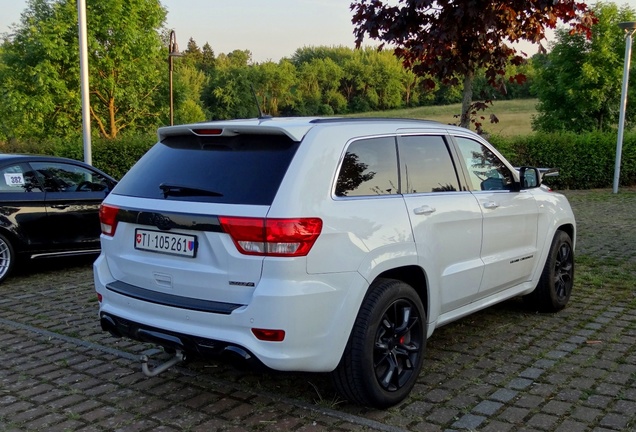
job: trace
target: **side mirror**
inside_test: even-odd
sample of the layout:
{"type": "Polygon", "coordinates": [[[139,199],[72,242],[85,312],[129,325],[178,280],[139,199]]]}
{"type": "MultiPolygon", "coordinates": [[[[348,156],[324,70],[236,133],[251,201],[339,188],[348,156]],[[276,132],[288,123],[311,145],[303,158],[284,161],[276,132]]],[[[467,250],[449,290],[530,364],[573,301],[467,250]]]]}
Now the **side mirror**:
{"type": "Polygon", "coordinates": [[[527,189],[536,188],[541,185],[542,178],[539,168],[523,166],[519,169],[520,179],[520,190],[527,189]]]}

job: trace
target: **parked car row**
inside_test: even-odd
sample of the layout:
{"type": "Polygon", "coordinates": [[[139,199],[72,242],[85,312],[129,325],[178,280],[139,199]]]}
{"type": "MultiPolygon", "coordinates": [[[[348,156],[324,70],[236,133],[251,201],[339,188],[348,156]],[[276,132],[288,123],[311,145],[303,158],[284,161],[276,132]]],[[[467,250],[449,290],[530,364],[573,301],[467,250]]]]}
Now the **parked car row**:
{"type": "Polygon", "coordinates": [[[0,283],[9,275],[18,260],[38,259],[63,256],[100,253],[100,240],[99,205],[118,182],[103,172],[85,163],[70,159],[48,156],[0,154],[0,283]]]}

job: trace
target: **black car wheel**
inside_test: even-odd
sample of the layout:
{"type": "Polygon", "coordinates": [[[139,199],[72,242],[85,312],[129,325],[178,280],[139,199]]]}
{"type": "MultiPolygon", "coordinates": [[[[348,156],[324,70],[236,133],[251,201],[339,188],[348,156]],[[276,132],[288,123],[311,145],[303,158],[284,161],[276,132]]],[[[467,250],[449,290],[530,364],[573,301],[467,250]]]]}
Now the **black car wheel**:
{"type": "Polygon", "coordinates": [[[426,315],[420,298],[412,287],[400,281],[382,278],[371,285],[369,294],[365,298],[339,365],[332,375],[336,389],[348,399],[359,404],[380,408],[385,408],[396,404],[405,398],[414,386],[422,367],[426,338],[426,315]]]}
{"type": "Polygon", "coordinates": [[[14,251],[12,246],[8,239],[4,236],[0,234],[0,282],[2,282],[10,273],[13,267],[15,259],[14,251]]]}
{"type": "Polygon", "coordinates": [[[533,307],[541,311],[548,312],[555,312],[561,310],[567,305],[572,291],[574,276],[574,252],[572,246],[572,241],[569,235],[563,231],[557,231],[554,236],[548,256],[539,282],[534,292],[525,297],[525,300],[533,307]]]}

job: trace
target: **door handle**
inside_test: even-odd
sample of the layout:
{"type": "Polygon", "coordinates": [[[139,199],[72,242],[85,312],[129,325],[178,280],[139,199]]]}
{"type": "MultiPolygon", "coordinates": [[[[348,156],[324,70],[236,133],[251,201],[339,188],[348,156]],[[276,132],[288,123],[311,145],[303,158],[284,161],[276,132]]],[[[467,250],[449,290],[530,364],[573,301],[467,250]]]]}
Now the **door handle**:
{"type": "Polygon", "coordinates": [[[423,205],[423,206],[416,208],[413,210],[416,215],[425,215],[430,214],[436,211],[436,209],[427,205],[423,205]]]}
{"type": "Polygon", "coordinates": [[[55,204],[50,206],[53,208],[58,209],[65,209],[69,207],[69,205],[59,204],[55,204]]]}
{"type": "Polygon", "coordinates": [[[499,207],[499,205],[497,202],[493,201],[488,201],[483,203],[484,208],[489,209],[495,209],[499,207]]]}

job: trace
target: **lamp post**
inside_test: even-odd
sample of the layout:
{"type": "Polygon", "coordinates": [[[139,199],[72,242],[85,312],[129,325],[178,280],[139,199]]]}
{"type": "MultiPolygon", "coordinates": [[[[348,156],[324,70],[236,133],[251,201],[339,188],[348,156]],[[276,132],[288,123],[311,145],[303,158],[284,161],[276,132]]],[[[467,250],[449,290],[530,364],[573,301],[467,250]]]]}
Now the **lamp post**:
{"type": "Polygon", "coordinates": [[[623,137],[627,99],[627,95],[632,43],[632,37],[636,29],[636,22],[622,22],[617,25],[625,31],[626,37],[626,44],[624,64],[619,117],[618,133],[616,150],[615,167],[613,183],[613,194],[618,192],[623,137]]]}
{"type": "Polygon", "coordinates": [[[83,141],[84,161],[88,164],[92,164],[92,149],[90,119],[90,97],[89,76],[87,43],[86,8],[85,0],[77,0],[78,16],[78,25],[79,31],[78,35],[79,41],[80,73],[80,86],[81,96],[82,118],[83,141]]]}
{"type": "Polygon", "coordinates": [[[173,61],[174,57],[179,57],[183,55],[179,51],[174,30],[170,30],[168,51],[169,75],[169,99],[170,121],[171,127],[174,123],[174,119],[173,94],[173,61]]]}

